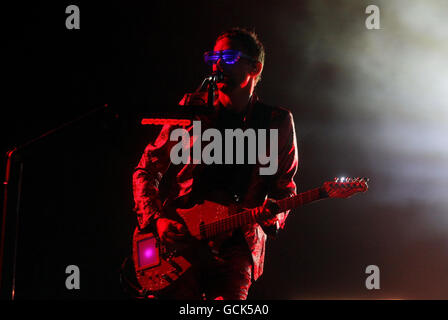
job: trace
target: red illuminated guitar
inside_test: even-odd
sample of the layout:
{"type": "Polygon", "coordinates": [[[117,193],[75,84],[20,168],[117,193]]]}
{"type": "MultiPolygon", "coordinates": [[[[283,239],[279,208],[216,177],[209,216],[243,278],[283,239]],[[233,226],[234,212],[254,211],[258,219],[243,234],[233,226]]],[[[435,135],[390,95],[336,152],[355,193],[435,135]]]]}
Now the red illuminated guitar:
{"type": "MultiPolygon", "coordinates": [[[[187,209],[175,208],[175,214],[181,219],[177,219],[186,226],[191,236],[191,245],[186,249],[178,250],[166,246],[159,241],[157,236],[151,233],[142,233],[136,228],[133,239],[133,258],[138,281],[144,292],[148,293],[160,291],[174,282],[186,272],[194,262],[200,252],[199,248],[207,242],[201,240],[209,240],[246,224],[256,223],[258,221],[270,218],[264,215],[262,206],[233,213],[229,207],[209,201],[205,201],[187,209]]],[[[368,191],[367,179],[336,178],[335,181],[325,182],[322,187],[317,188],[304,192],[292,197],[275,201],[282,212],[325,198],[347,198],[356,193],[368,191]]]]}

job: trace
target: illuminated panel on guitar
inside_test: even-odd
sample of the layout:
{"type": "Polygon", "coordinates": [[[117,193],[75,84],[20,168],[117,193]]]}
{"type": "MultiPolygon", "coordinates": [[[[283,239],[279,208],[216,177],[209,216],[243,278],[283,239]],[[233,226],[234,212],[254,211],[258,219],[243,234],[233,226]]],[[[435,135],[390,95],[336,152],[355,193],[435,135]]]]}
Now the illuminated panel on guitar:
{"type": "Polygon", "coordinates": [[[156,240],[153,236],[142,240],[138,241],[137,245],[138,247],[138,268],[144,268],[151,267],[159,264],[159,253],[158,248],[156,244],[156,240]]]}

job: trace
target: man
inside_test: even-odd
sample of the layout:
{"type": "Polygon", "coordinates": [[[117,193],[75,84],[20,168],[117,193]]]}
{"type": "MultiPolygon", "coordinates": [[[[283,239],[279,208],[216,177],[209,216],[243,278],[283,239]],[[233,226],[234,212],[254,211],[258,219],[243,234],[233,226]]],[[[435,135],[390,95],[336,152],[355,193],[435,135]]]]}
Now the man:
{"type": "Polygon", "coordinates": [[[295,195],[296,187],[294,180],[298,164],[294,125],[291,113],[286,109],[268,106],[260,102],[254,92],[256,86],[260,79],[264,64],[265,50],[255,33],[239,28],[233,28],[218,36],[213,51],[205,54],[205,61],[212,66],[212,71],[222,73],[224,79],[217,84],[217,94],[214,106],[217,112],[203,123],[219,130],[238,128],[271,129],[278,129],[278,166],[275,174],[263,176],[259,172],[260,164],[190,164],[173,165],[170,161],[170,150],[176,142],[170,141],[170,133],[174,127],[168,125],[164,126],[154,143],[148,145],[136,169],[133,177],[135,208],[140,229],[156,232],[162,242],[169,245],[182,247],[187,237],[187,230],[183,224],[168,217],[164,210],[166,203],[181,203],[185,199],[208,200],[224,203],[235,203],[242,208],[250,208],[263,205],[264,211],[271,214],[271,219],[253,224],[246,225],[226,235],[219,241],[212,241],[208,243],[209,254],[195,267],[164,292],[159,293],[159,298],[180,299],[219,299],[246,300],[252,280],[257,280],[263,272],[265,245],[268,230],[274,234],[278,228],[283,228],[288,212],[278,213],[274,199],[280,199],[295,195]]]}

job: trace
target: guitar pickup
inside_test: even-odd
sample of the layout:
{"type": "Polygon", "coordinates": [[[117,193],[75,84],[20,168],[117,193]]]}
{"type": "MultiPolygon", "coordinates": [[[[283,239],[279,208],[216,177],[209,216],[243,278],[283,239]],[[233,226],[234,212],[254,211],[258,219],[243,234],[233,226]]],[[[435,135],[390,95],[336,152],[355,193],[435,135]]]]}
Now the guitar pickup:
{"type": "Polygon", "coordinates": [[[162,277],[160,277],[168,282],[171,283],[173,282],[173,278],[172,280],[168,275],[162,275],[162,277]]]}
{"type": "Polygon", "coordinates": [[[175,268],[175,271],[174,272],[178,274],[178,272],[179,274],[182,270],[181,266],[174,261],[173,260],[169,260],[171,261],[168,261],[171,266],[175,268]]]}

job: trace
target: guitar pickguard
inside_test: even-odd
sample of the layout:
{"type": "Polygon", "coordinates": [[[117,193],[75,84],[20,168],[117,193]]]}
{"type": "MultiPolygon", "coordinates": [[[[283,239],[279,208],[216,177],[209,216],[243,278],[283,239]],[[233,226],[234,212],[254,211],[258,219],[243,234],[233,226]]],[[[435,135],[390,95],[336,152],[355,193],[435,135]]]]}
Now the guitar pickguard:
{"type": "Polygon", "coordinates": [[[190,208],[186,209],[181,209],[183,208],[176,209],[176,213],[180,216],[185,223],[185,225],[190,233],[193,237],[199,240],[203,240],[204,236],[200,230],[200,226],[206,224],[210,224],[221,220],[229,216],[232,211],[230,207],[213,202],[205,200],[203,203],[197,204],[190,208]]]}

